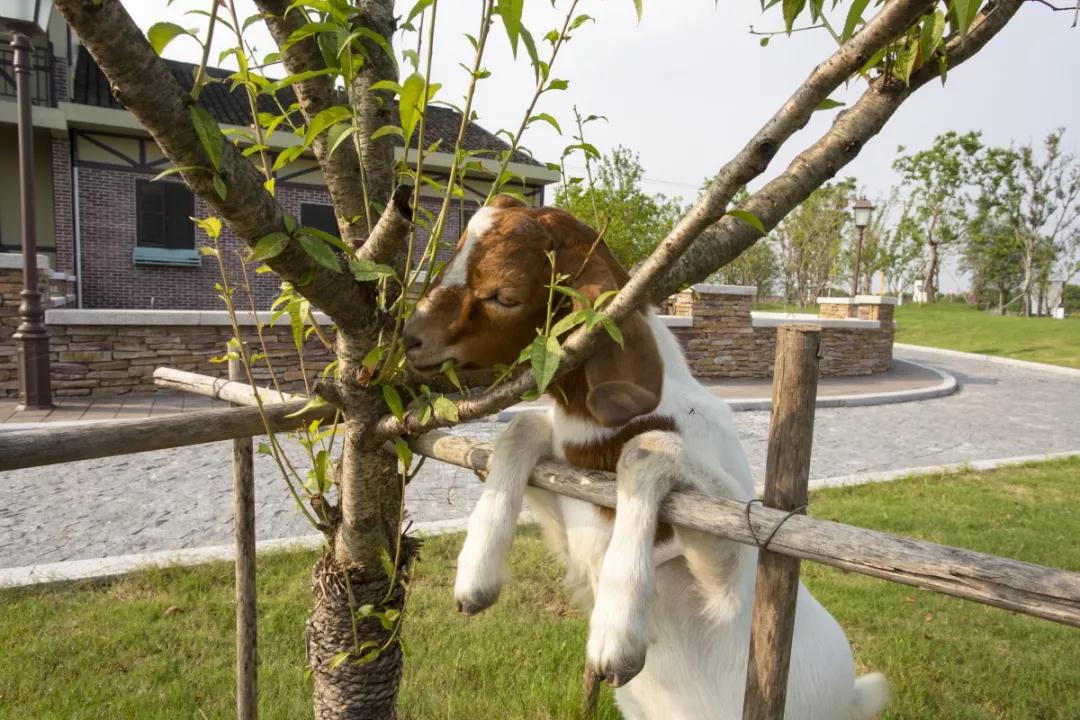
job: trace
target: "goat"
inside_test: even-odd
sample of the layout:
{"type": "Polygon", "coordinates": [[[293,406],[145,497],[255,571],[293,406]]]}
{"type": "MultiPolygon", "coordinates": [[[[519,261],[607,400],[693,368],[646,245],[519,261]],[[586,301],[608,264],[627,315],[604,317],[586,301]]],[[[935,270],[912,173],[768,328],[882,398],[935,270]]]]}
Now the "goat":
{"type": "MultiPolygon", "coordinates": [[[[627,720],[738,720],[742,715],[758,549],[691,530],[657,523],[658,506],[675,487],[745,502],[755,497],[751,472],[736,434],[730,408],[695,381],[673,335],[651,310],[635,313],[620,325],[623,347],[608,339],[586,362],[557,381],[550,413],[519,413],[496,442],[484,491],[469,519],[467,536],[459,558],[454,591],[459,610],[471,616],[494,604],[507,575],[507,559],[523,500],[526,496],[548,546],[567,566],[567,586],[587,611],[592,605],[585,668],[613,684],[617,704],[627,720]],[[616,471],[617,513],[526,486],[533,467],[544,457],[557,457],[576,467],[616,471]]],[[[545,323],[551,267],[546,253],[553,253],[555,273],[566,277],[589,302],[627,282],[628,276],[593,230],[562,209],[534,208],[501,196],[474,215],[444,270],[419,301],[403,332],[407,360],[419,372],[433,372],[450,359],[460,368],[485,368],[512,363],[545,323]]],[[[834,618],[800,584],[787,695],[786,720],[861,720],[877,714],[887,700],[888,684],[880,673],[855,678],[850,644],[834,618]]]]}

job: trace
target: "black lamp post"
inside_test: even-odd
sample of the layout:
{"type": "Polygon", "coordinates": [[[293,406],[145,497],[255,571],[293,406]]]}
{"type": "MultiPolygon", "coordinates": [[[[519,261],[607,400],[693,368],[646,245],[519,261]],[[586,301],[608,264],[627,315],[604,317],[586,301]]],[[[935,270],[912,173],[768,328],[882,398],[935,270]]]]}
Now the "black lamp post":
{"type": "Polygon", "coordinates": [[[46,31],[53,4],[42,0],[10,0],[2,5],[3,13],[0,22],[12,30],[11,45],[14,51],[13,67],[16,79],[23,263],[24,288],[21,292],[20,323],[12,337],[19,345],[20,409],[49,409],[53,407],[51,391],[49,361],[49,338],[44,322],[44,308],[38,285],[32,110],[33,65],[31,35],[46,31]]]}
{"type": "Polygon", "coordinates": [[[858,293],[858,283],[860,274],[861,256],[865,230],[869,224],[874,205],[864,197],[860,197],[853,203],[852,208],[854,216],[854,222],[858,232],[851,290],[852,302],[858,293]]]}

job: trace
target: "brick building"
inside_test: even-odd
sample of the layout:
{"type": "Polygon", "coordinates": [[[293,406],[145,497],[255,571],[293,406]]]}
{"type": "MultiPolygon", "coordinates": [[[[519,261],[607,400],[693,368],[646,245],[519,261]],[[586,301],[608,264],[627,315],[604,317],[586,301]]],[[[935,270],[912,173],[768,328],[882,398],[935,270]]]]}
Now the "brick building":
{"type": "MultiPolygon", "coordinates": [[[[105,76],[55,12],[47,35],[35,38],[34,109],[37,211],[39,251],[48,258],[53,272],[74,277],[73,305],[83,308],[132,309],[221,309],[213,286],[220,276],[215,260],[200,256],[196,248],[205,241],[188,218],[208,215],[206,206],[174,178],[152,179],[171,165],[134,118],[112,94],[105,76]]],[[[20,253],[15,97],[11,49],[0,50],[0,253],[20,253]]],[[[302,224],[337,233],[334,212],[314,158],[302,157],[276,175],[276,194],[284,209],[302,224]]],[[[215,117],[226,133],[252,124],[247,97],[242,88],[230,93],[230,82],[212,82],[201,92],[198,103],[215,117]]],[[[465,180],[465,197],[454,202],[441,239],[447,249],[459,236],[461,227],[482,202],[490,186],[482,170],[472,170],[465,180]]],[[[544,187],[559,176],[526,154],[518,152],[508,168],[517,178],[510,187],[538,205],[543,203],[544,187]]],[[[461,116],[450,109],[431,106],[426,125],[426,143],[440,142],[439,148],[453,149],[461,116]]],[[[466,129],[465,150],[480,152],[481,165],[490,170],[507,144],[474,122],[466,129]]],[[[273,275],[249,275],[261,309],[278,293],[278,281],[273,275]]],[[[241,242],[226,231],[223,235],[224,255],[232,273],[239,273],[241,242]]],[[[300,142],[298,135],[277,130],[268,139],[272,155],[300,142]]],[[[181,87],[191,88],[195,67],[189,64],[166,60],[181,87]]],[[[427,156],[425,170],[438,180],[438,170],[448,168],[452,154],[438,151],[427,156]]],[[[421,207],[436,213],[441,202],[435,191],[424,186],[421,207]]],[[[296,99],[288,88],[278,94],[282,107],[289,107],[296,99]]],[[[226,78],[228,70],[209,69],[212,79],[226,78]]],[[[258,111],[277,112],[269,98],[259,98],[267,104],[258,111]]]]}

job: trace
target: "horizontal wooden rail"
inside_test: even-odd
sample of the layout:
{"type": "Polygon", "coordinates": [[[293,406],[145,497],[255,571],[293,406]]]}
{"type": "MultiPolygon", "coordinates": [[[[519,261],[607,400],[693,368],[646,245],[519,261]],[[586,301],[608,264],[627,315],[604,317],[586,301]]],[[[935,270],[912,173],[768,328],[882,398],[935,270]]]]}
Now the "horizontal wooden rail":
{"type": "MultiPolygon", "coordinates": [[[[769,545],[771,551],[1042,618],[1080,627],[1080,574],[794,514],[782,524],[769,545]]],[[[685,491],[669,494],[659,513],[661,520],[754,546],[756,539],[747,524],[746,504],[685,491]]],[[[580,470],[556,461],[541,462],[532,474],[530,485],[609,508],[616,507],[616,489],[610,473],[580,470]]],[[[411,441],[413,451],[428,457],[475,470],[486,470],[492,445],[434,430],[411,441]]],[[[767,537],[787,513],[755,505],[749,518],[758,537],[767,537]]]]}
{"type": "MultiPolygon", "coordinates": [[[[40,429],[0,432],[0,471],[149,451],[265,434],[264,422],[257,407],[237,407],[147,418],[107,421],[53,428],[46,425],[40,429]]],[[[265,409],[270,428],[276,431],[296,429],[317,418],[332,419],[336,409],[331,406],[320,407],[295,417],[287,417],[305,407],[306,400],[296,400],[285,403],[266,404],[265,409]]]]}
{"type": "Polygon", "coordinates": [[[248,383],[228,380],[166,367],[158,367],[153,374],[154,382],[157,387],[210,397],[241,405],[254,405],[256,390],[264,403],[278,403],[305,399],[303,396],[260,387],[254,390],[248,383]]]}

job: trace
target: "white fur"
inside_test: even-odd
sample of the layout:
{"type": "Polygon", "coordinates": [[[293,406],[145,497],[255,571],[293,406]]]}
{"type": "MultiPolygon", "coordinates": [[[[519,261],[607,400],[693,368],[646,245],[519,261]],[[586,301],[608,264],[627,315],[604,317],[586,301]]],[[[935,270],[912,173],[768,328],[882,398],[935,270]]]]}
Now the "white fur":
{"type": "MultiPolygon", "coordinates": [[[[616,689],[616,700],[626,720],[740,720],[742,711],[758,550],[696,531],[676,528],[674,543],[653,549],[658,507],[670,489],[679,488],[744,501],[755,497],[752,475],[733,426],[730,408],[694,380],[674,337],[651,312],[647,315],[664,365],[662,397],[656,413],[673,419],[676,432],[646,432],[625,445],[617,468],[618,510],[613,528],[588,503],[526,487],[528,472],[543,455],[562,457],[563,442],[585,443],[616,432],[566,415],[557,407],[545,416],[519,415],[497,442],[484,495],[470,519],[468,536],[461,556],[455,594],[471,603],[492,601],[505,576],[505,562],[524,492],[551,548],[567,564],[569,589],[592,612],[586,662],[590,668],[624,685],[616,689]]],[[[866,720],[878,712],[887,700],[887,683],[878,675],[855,679],[851,649],[840,626],[800,584],[788,687],[786,720],[866,720]]]]}
{"type": "Polygon", "coordinates": [[[461,249],[454,257],[452,261],[443,274],[440,284],[449,287],[460,287],[466,285],[469,260],[477,240],[483,236],[492,226],[496,216],[500,212],[499,208],[485,207],[477,211],[470,220],[467,226],[465,241],[461,249]]]}

